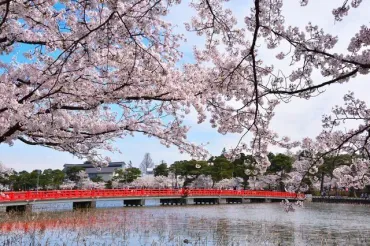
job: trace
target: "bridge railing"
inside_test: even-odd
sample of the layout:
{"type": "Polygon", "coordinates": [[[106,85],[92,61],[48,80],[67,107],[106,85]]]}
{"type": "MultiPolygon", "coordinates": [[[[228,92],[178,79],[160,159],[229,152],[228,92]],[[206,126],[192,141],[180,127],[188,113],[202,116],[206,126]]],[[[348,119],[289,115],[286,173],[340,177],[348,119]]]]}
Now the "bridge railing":
{"type": "Polygon", "coordinates": [[[50,200],[74,199],[83,198],[102,198],[146,197],[167,197],[190,196],[226,196],[249,197],[274,198],[291,198],[293,199],[298,198],[303,199],[305,194],[299,194],[287,192],[269,191],[243,190],[230,190],[208,189],[105,189],[103,190],[61,190],[39,191],[4,192],[0,194],[0,203],[14,201],[50,200]]]}

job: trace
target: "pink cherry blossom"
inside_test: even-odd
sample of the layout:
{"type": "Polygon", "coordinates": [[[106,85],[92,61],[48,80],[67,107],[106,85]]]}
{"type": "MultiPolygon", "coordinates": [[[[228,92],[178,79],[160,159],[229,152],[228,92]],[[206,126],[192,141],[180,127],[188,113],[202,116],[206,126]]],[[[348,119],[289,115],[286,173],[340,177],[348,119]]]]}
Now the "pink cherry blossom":
{"type": "Polygon", "coordinates": [[[0,178],[6,176],[13,174],[14,170],[10,168],[7,167],[0,162],[0,178]]]}
{"type": "Polygon", "coordinates": [[[60,189],[65,190],[70,190],[74,189],[77,186],[75,182],[68,180],[64,182],[60,185],[60,189]]]}
{"type": "Polygon", "coordinates": [[[333,173],[334,175],[338,180],[338,186],[341,187],[352,187],[356,189],[363,189],[366,185],[370,185],[370,164],[369,160],[364,160],[358,159],[353,161],[353,163],[349,166],[341,166],[335,169],[333,173]]]}
{"type": "MultiPolygon", "coordinates": [[[[205,47],[194,47],[194,62],[182,61],[183,54],[179,51],[185,35],[175,33],[171,24],[165,17],[179,0],[154,1],[150,0],[102,1],[92,0],[85,4],[78,1],[37,1],[4,1],[0,3],[0,55],[14,55],[11,61],[0,60],[0,144],[12,145],[16,140],[31,145],[38,145],[69,152],[79,157],[87,157],[97,166],[105,166],[110,160],[99,154],[99,150],[118,151],[113,144],[116,139],[134,135],[138,133],[157,138],[165,146],[175,145],[181,153],[186,152],[198,159],[206,159],[208,154],[204,145],[189,142],[186,137],[190,128],[185,119],[190,112],[196,112],[198,123],[207,121],[221,134],[240,134],[241,138],[225,156],[231,159],[239,157],[241,152],[252,154],[256,160],[256,167],[250,172],[258,176],[263,174],[270,164],[266,157],[272,145],[290,150],[297,147],[312,155],[296,159],[294,169],[285,182],[288,189],[307,190],[306,184],[300,181],[306,178],[313,179],[325,155],[335,155],[341,153],[357,154],[369,158],[370,110],[365,103],[350,93],[344,96],[344,105],[334,107],[331,113],[323,117],[323,131],[315,138],[305,138],[301,142],[293,141],[287,136],[281,136],[271,128],[271,123],[279,103],[289,103],[292,96],[310,100],[335,84],[349,83],[357,75],[368,76],[370,69],[370,33],[368,23],[363,23],[346,45],[347,49],[333,52],[341,38],[310,22],[303,28],[287,23],[282,10],[283,4],[292,4],[286,0],[255,0],[250,2],[251,8],[240,22],[225,4],[226,0],[193,0],[190,5],[195,13],[185,25],[187,32],[193,32],[205,38],[205,47]],[[282,73],[274,63],[281,59],[289,60],[292,70],[282,73]],[[263,46],[275,55],[276,59],[267,60],[260,54],[263,46]],[[353,119],[359,122],[358,126],[344,131],[340,126],[353,119]],[[321,79],[316,79],[315,74],[321,75],[321,79]]],[[[362,0],[340,1],[332,12],[336,21],[345,21],[352,8],[363,8],[362,0]]],[[[343,183],[360,182],[351,174],[346,173],[342,178],[343,183]]],[[[298,0],[303,7],[309,4],[309,0],[298,0]]]]}

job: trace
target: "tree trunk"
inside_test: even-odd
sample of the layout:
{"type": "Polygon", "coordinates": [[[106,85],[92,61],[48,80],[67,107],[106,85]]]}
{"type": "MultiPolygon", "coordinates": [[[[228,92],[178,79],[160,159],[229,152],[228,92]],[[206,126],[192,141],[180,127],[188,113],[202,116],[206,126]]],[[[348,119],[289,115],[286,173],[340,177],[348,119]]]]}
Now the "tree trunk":
{"type": "Polygon", "coordinates": [[[279,183],[280,189],[280,191],[284,192],[285,191],[284,186],[284,182],[280,181],[279,183]]]}

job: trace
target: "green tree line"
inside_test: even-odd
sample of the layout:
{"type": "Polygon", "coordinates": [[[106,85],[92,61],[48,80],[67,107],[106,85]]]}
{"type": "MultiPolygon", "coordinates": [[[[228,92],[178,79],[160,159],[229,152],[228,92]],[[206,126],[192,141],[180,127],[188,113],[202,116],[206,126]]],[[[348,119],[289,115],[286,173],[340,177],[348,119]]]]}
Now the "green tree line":
{"type": "MultiPolygon", "coordinates": [[[[214,184],[224,179],[239,178],[243,180],[242,184],[244,188],[250,188],[247,180],[254,176],[253,171],[256,163],[254,157],[250,155],[241,154],[239,158],[233,161],[229,161],[222,153],[221,155],[212,157],[207,161],[186,160],[176,161],[169,166],[163,162],[154,168],[154,176],[167,176],[172,172],[176,180],[180,177],[184,179],[184,186],[188,186],[201,175],[210,176],[214,184]],[[248,168],[251,172],[246,172],[248,168]]],[[[0,184],[12,187],[13,190],[29,190],[36,189],[38,184],[39,189],[58,189],[65,180],[78,181],[78,173],[84,168],[75,166],[66,169],[65,172],[58,169],[46,169],[41,172],[39,170],[15,172],[13,174],[5,176],[0,176],[0,184]]],[[[288,155],[280,153],[277,154],[269,153],[268,157],[271,163],[265,174],[272,174],[280,176],[275,187],[280,190],[284,191],[284,185],[282,181],[293,168],[293,163],[294,159],[288,155]]],[[[324,157],[324,163],[315,175],[321,183],[320,192],[324,189],[323,184],[324,178],[333,178],[333,170],[339,166],[344,165],[350,165],[353,156],[345,155],[340,155],[333,157],[324,157]]],[[[107,183],[107,188],[111,188],[112,181],[117,181],[121,183],[130,183],[142,175],[140,169],[131,166],[124,169],[117,169],[112,180],[107,183]]],[[[96,183],[103,181],[100,177],[96,177],[91,180],[96,183]]],[[[304,181],[311,186],[308,179],[304,181]]]]}

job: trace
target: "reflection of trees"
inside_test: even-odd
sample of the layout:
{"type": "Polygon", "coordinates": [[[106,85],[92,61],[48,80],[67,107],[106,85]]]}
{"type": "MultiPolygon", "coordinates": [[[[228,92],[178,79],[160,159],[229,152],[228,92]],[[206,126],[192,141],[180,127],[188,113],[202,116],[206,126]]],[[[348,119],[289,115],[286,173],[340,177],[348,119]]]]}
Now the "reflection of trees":
{"type": "Polygon", "coordinates": [[[270,226],[267,228],[266,236],[267,238],[267,232],[269,232],[268,234],[271,238],[274,243],[274,245],[295,245],[294,242],[294,230],[291,223],[290,223],[286,225],[278,225],[270,226]]]}
{"type": "Polygon", "coordinates": [[[227,245],[231,242],[229,239],[233,240],[231,239],[233,238],[229,238],[229,229],[228,221],[225,219],[220,219],[218,220],[217,221],[217,225],[216,227],[214,239],[216,243],[216,245],[227,245]]]}
{"type": "MultiPolygon", "coordinates": [[[[325,242],[329,245],[368,245],[365,241],[368,236],[368,232],[364,234],[364,230],[342,232],[341,227],[335,228],[305,224],[304,221],[292,222],[277,220],[262,220],[255,217],[243,218],[222,214],[223,210],[221,205],[216,209],[205,207],[201,208],[185,207],[180,211],[175,207],[165,209],[160,207],[150,208],[134,208],[94,210],[83,212],[43,213],[18,217],[14,216],[6,218],[0,217],[0,242],[8,240],[15,246],[20,239],[26,244],[34,241],[46,246],[46,240],[52,245],[93,245],[103,245],[102,241],[107,245],[136,245],[139,241],[144,245],[151,245],[154,240],[159,245],[184,245],[183,240],[188,239],[191,245],[302,245],[320,245],[325,242]],[[100,242],[95,244],[96,239],[100,242]]],[[[244,206],[235,205],[234,209],[252,209],[244,206]]],[[[272,213],[279,213],[279,209],[272,209],[272,213]]],[[[277,218],[282,218],[289,215],[284,214],[277,218]]]]}
{"type": "Polygon", "coordinates": [[[247,223],[242,225],[244,229],[243,232],[244,237],[242,242],[244,242],[248,245],[293,245],[294,239],[294,230],[290,223],[284,225],[277,222],[265,221],[250,221],[247,223]]]}

